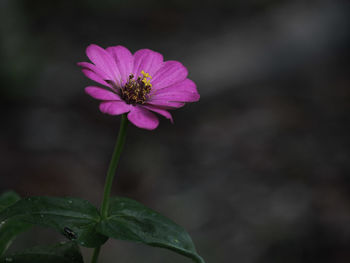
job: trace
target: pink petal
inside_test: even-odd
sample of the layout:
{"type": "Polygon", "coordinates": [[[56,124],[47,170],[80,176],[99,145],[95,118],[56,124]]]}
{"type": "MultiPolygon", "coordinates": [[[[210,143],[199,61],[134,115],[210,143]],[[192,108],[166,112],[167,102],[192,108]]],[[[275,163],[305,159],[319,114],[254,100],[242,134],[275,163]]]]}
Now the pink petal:
{"type": "Polygon", "coordinates": [[[133,56],[131,52],[126,48],[122,46],[113,46],[115,47],[110,47],[106,49],[109,54],[113,57],[118,68],[122,81],[122,85],[126,85],[125,84],[129,78],[129,76],[133,71],[133,56]]]}
{"type": "Polygon", "coordinates": [[[143,107],[159,114],[163,116],[171,121],[171,123],[173,123],[173,119],[171,114],[167,111],[163,109],[153,106],[149,106],[151,105],[147,106],[141,106],[143,107]]]}
{"type": "Polygon", "coordinates": [[[90,63],[86,62],[79,62],[78,65],[82,67],[82,71],[84,74],[86,76],[96,82],[109,87],[111,86],[104,80],[110,78],[101,70],[94,65],[90,63]]]}
{"type": "Polygon", "coordinates": [[[86,69],[82,69],[82,73],[83,72],[85,76],[98,83],[109,87],[111,86],[95,73],[92,71],[86,69]]]}
{"type": "Polygon", "coordinates": [[[99,107],[101,111],[101,112],[112,115],[118,115],[129,112],[131,110],[131,106],[123,101],[105,101],[107,102],[102,102],[99,107]]]}
{"type": "Polygon", "coordinates": [[[170,92],[183,92],[198,93],[196,86],[196,84],[191,80],[187,78],[186,79],[180,82],[178,82],[170,86],[160,89],[155,90],[154,93],[157,94],[165,93],[170,92]]]}
{"type": "Polygon", "coordinates": [[[149,130],[152,130],[158,127],[159,121],[156,115],[152,113],[146,109],[140,106],[132,106],[131,110],[127,116],[130,122],[131,122],[137,127],[149,130]]]}
{"type": "Polygon", "coordinates": [[[147,73],[149,73],[153,78],[153,76],[162,65],[163,63],[163,57],[160,53],[147,49],[142,49],[135,52],[134,57],[134,62],[133,73],[135,74],[135,78],[139,76],[142,70],[143,70],[147,73]]]}
{"type": "Polygon", "coordinates": [[[177,61],[166,61],[153,77],[153,79],[151,82],[155,90],[161,89],[167,87],[183,80],[187,77],[188,73],[187,69],[179,62],[177,61]]]}
{"type": "Polygon", "coordinates": [[[90,86],[85,88],[85,92],[95,99],[113,101],[121,101],[121,98],[116,94],[112,92],[102,88],[93,86],[90,86]]]}
{"type": "Polygon", "coordinates": [[[181,102],[191,102],[198,101],[200,97],[199,93],[197,91],[195,83],[191,80],[189,79],[185,79],[185,80],[177,83],[165,88],[159,90],[155,90],[151,95],[151,97],[149,101],[158,100],[174,101],[181,102]]]}
{"type": "Polygon", "coordinates": [[[117,67],[115,62],[111,55],[105,50],[97,45],[92,44],[87,47],[86,52],[87,55],[92,62],[107,75],[109,80],[115,81],[118,84],[120,84],[120,74],[117,67]]]}
{"type": "Polygon", "coordinates": [[[91,63],[87,62],[79,62],[76,64],[84,69],[87,69],[92,71],[96,73],[98,75],[103,79],[109,79],[108,75],[102,70],[95,65],[91,63]]]}
{"type": "Polygon", "coordinates": [[[186,104],[182,102],[175,102],[164,100],[160,99],[162,100],[155,100],[149,101],[147,102],[147,106],[149,105],[159,107],[157,108],[169,109],[173,109],[182,107],[186,104]]]}
{"type": "Polygon", "coordinates": [[[155,94],[153,98],[148,101],[149,102],[160,100],[164,100],[172,102],[194,102],[199,100],[200,96],[198,93],[182,92],[167,92],[169,93],[155,94]]]}

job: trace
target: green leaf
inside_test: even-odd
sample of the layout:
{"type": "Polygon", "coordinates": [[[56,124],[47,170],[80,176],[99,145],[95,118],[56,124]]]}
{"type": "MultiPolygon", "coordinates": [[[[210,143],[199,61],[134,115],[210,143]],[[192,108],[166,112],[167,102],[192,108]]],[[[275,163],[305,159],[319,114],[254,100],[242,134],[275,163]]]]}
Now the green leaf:
{"type": "Polygon", "coordinates": [[[21,199],[19,195],[13,191],[8,191],[0,195],[0,212],[9,206],[13,204],[19,200],[21,199]]]}
{"type": "Polygon", "coordinates": [[[44,247],[36,247],[20,252],[5,256],[0,258],[0,263],[61,263],[83,263],[83,259],[80,252],[79,248],[75,242],[63,242],[52,246],[44,247]]]}
{"type": "Polygon", "coordinates": [[[86,247],[96,247],[102,245],[108,238],[97,233],[95,229],[100,220],[100,216],[98,210],[88,202],[84,200],[73,198],[43,197],[31,197],[22,199],[11,206],[0,212],[0,221],[6,221],[10,219],[14,219],[33,224],[49,227],[54,229],[65,235],[68,239],[73,240],[86,247]]]}
{"type": "MultiPolygon", "coordinates": [[[[4,253],[11,244],[17,235],[23,232],[31,227],[31,225],[27,223],[14,219],[9,219],[11,220],[4,221],[0,221],[0,257],[4,253]]],[[[20,200],[20,196],[14,192],[13,191],[9,191],[4,193],[0,196],[0,211],[1,211],[15,203],[19,200],[20,200]]]]}
{"type": "Polygon", "coordinates": [[[115,197],[110,199],[110,203],[108,217],[100,222],[97,229],[101,234],[117,239],[143,243],[152,246],[166,248],[188,257],[199,263],[204,263],[204,261],[197,253],[190,237],[184,229],[165,217],[156,212],[133,200],[126,198],[115,197]]]}
{"type": "Polygon", "coordinates": [[[17,235],[29,229],[32,225],[28,223],[26,223],[16,219],[11,219],[9,220],[0,222],[0,257],[6,251],[13,241],[17,235]]]}

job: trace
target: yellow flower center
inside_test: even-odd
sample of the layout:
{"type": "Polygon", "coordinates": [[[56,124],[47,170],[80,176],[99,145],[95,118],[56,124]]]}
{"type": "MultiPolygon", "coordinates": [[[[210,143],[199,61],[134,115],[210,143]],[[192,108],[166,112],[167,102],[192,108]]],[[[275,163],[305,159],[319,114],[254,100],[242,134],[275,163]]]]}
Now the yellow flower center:
{"type": "Polygon", "coordinates": [[[152,86],[150,82],[152,78],[149,73],[147,73],[142,70],[140,75],[135,81],[133,73],[129,75],[129,79],[125,86],[121,89],[121,97],[126,103],[131,104],[144,104],[147,99],[147,97],[151,90],[152,86]]]}

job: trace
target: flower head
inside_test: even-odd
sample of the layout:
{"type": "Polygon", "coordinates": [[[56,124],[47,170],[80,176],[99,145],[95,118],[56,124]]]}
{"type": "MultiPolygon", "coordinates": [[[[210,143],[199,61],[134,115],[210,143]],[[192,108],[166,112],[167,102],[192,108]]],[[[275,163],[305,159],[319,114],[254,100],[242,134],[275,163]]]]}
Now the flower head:
{"type": "Polygon", "coordinates": [[[86,93],[96,99],[101,100],[100,109],[102,112],[112,115],[118,115],[126,113],[129,120],[137,127],[150,130],[155,129],[159,123],[158,117],[154,113],[160,114],[173,122],[172,117],[168,110],[174,109],[184,106],[186,102],[194,102],[199,100],[200,96],[197,91],[195,83],[187,78],[188,72],[186,68],[178,61],[163,61],[163,57],[160,53],[147,49],[143,49],[139,50],[133,54],[126,48],[122,46],[115,46],[105,49],[93,44],[87,47],[86,54],[92,63],[84,62],[77,63],[82,68],[83,73],[89,78],[106,87],[89,86],[85,88],[86,93]]]}

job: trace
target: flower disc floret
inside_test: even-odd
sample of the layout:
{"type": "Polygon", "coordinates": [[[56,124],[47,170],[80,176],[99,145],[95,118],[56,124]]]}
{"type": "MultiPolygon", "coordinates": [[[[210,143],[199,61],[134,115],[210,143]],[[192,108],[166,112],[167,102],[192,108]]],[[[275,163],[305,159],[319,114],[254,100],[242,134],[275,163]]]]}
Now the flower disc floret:
{"type": "Polygon", "coordinates": [[[125,86],[121,88],[121,98],[128,104],[144,104],[148,98],[148,96],[151,91],[152,85],[149,81],[153,78],[148,74],[150,73],[146,73],[142,70],[141,72],[142,76],[139,76],[135,81],[133,73],[129,75],[129,79],[125,85],[125,86]]]}

